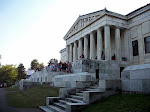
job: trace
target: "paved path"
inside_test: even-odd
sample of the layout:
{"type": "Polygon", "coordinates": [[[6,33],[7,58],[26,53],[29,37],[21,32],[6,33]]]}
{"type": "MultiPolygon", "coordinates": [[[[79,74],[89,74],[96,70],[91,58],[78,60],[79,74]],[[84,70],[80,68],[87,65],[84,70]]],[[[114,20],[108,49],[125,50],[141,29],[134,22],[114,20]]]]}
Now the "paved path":
{"type": "Polygon", "coordinates": [[[6,102],[6,96],[5,98],[6,91],[2,88],[0,88],[0,112],[43,112],[41,110],[33,108],[13,108],[8,106],[6,102]]]}

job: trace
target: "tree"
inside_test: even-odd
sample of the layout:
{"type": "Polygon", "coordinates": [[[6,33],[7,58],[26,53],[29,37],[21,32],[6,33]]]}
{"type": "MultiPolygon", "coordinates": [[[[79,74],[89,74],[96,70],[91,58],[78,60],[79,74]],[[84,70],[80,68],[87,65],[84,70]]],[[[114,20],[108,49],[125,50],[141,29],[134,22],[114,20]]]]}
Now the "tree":
{"type": "MultiPolygon", "coordinates": [[[[1,66],[1,60],[0,62],[0,68],[1,66]]],[[[1,54],[0,56],[0,61],[1,59],[1,54]]]]}
{"type": "Polygon", "coordinates": [[[35,60],[31,61],[31,70],[34,70],[38,68],[39,64],[39,63],[37,59],[33,59],[35,60]]]}
{"type": "Polygon", "coordinates": [[[38,64],[40,65],[40,69],[41,71],[44,67],[44,64],[42,63],[38,64]]]}
{"type": "Polygon", "coordinates": [[[58,60],[56,59],[50,59],[49,63],[48,61],[48,65],[49,65],[53,63],[57,64],[58,62],[58,60]]]}
{"type": "Polygon", "coordinates": [[[7,85],[14,84],[17,80],[17,68],[13,65],[4,65],[6,66],[2,66],[0,69],[0,82],[3,83],[7,83],[7,85]]]}
{"type": "Polygon", "coordinates": [[[26,79],[27,75],[26,74],[25,69],[22,63],[18,65],[20,66],[17,67],[18,77],[17,75],[18,80],[25,79],[26,79]]]}

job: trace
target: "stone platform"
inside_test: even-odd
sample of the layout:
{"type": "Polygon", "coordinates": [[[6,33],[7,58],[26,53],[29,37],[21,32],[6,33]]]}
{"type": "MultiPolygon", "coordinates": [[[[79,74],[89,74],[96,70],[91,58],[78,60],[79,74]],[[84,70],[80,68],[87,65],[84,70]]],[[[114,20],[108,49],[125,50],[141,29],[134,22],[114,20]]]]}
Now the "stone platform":
{"type": "Polygon", "coordinates": [[[95,73],[82,72],[83,73],[76,73],[64,75],[59,75],[54,77],[54,86],[59,87],[68,87],[72,88],[73,87],[77,87],[79,83],[78,82],[93,81],[95,81],[96,80],[95,73]]]}
{"type": "Polygon", "coordinates": [[[135,65],[126,67],[123,71],[121,75],[122,75],[122,91],[125,92],[135,92],[146,93],[150,93],[150,64],[142,64],[138,65],[135,65]]]}

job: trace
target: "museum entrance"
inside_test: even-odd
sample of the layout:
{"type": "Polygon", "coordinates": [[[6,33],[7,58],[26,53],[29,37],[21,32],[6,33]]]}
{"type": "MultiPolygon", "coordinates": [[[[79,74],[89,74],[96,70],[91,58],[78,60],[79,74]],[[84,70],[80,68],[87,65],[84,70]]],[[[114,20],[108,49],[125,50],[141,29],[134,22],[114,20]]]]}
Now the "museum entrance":
{"type": "Polygon", "coordinates": [[[99,80],[99,69],[96,69],[96,80],[99,80]]]}

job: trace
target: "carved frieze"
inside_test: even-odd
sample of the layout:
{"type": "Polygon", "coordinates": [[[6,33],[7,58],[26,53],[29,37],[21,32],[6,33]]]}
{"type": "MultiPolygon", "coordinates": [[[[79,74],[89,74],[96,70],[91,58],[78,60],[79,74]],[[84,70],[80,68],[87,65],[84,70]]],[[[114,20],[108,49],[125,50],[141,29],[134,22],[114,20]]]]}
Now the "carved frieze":
{"type": "Polygon", "coordinates": [[[77,22],[76,22],[72,28],[70,29],[68,34],[67,37],[69,37],[80,30],[94,21],[99,17],[102,16],[100,14],[98,15],[93,15],[86,17],[82,17],[82,16],[78,18],[77,22]]]}

